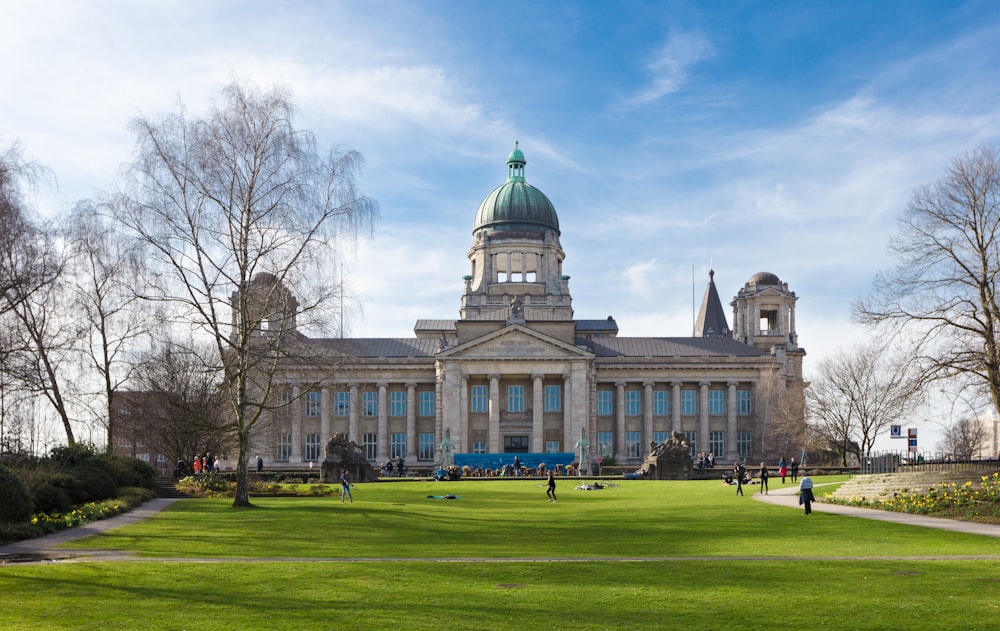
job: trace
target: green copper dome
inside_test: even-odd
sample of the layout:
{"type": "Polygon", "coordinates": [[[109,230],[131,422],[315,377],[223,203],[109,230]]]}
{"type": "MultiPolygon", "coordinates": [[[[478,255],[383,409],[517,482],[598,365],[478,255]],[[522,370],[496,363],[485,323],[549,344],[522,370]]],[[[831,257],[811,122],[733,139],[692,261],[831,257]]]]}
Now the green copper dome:
{"type": "Polygon", "coordinates": [[[558,218],[553,204],[540,190],[525,182],[524,173],[525,159],[516,142],[515,148],[510,154],[507,160],[508,170],[508,179],[506,183],[496,188],[488,194],[479,206],[474,227],[474,233],[484,229],[495,231],[526,231],[543,233],[553,231],[559,234],[558,218]]]}

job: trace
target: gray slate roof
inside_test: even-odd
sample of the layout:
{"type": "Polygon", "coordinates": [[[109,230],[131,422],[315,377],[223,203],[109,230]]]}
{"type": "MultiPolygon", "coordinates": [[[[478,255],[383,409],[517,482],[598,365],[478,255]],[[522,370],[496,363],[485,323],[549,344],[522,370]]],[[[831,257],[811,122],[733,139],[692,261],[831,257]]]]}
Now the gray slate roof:
{"type": "Polygon", "coordinates": [[[726,357],[759,357],[766,354],[761,351],[731,338],[699,338],[689,337],[677,338],[633,337],[601,338],[593,338],[588,348],[599,357],[687,357],[691,358],[726,357]]]}
{"type": "MultiPolygon", "coordinates": [[[[732,357],[761,357],[765,353],[731,338],[711,338],[597,337],[591,339],[587,348],[599,357],[630,357],[634,358],[655,357],[685,357],[689,358],[732,357]]],[[[405,338],[364,338],[342,339],[329,338],[313,341],[330,350],[349,354],[359,358],[432,358],[439,350],[439,341],[435,339],[405,338]]],[[[579,340],[581,346],[588,344],[587,340],[579,340]]]]}

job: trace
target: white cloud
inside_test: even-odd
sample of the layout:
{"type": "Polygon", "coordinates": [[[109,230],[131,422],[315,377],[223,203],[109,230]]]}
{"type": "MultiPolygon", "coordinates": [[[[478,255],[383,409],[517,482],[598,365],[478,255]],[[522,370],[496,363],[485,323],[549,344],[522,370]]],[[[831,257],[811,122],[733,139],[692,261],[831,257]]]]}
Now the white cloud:
{"type": "Polygon", "coordinates": [[[628,109],[642,106],[656,101],[681,89],[688,77],[689,69],[699,62],[715,55],[713,46],[705,37],[694,33],[677,33],[669,37],[646,65],[646,69],[650,75],[648,84],[622,100],[622,105],[628,109]]]}

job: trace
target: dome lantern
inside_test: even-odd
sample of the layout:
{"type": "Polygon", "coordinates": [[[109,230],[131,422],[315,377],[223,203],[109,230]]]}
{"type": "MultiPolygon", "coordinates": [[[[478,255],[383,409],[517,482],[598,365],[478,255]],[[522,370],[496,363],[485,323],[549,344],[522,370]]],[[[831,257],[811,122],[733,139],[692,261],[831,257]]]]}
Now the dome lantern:
{"type": "Polygon", "coordinates": [[[491,232],[525,232],[542,234],[549,232],[560,233],[558,219],[554,206],[544,193],[526,182],[524,173],[526,162],[525,156],[515,142],[515,148],[507,157],[508,177],[506,182],[489,193],[481,203],[476,216],[473,233],[478,233],[485,230],[491,232]]]}

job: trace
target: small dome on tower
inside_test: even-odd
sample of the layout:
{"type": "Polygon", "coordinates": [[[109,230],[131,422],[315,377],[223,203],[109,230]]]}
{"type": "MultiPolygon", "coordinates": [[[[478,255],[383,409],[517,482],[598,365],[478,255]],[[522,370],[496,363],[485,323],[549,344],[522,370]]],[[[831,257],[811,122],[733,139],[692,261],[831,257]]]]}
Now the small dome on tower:
{"type": "Polygon", "coordinates": [[[492,231],[522,231],[544,233],[548,231],[560,232],[558,219],[554,206],[544,193],[526,182],[524,176],[525,156],[516,144],[514,150],[507,156],[508,178],[507,182],[491,191],[480,204],[476,217],[473,233],[486,229],[492,231]]]}
{"type": "Polygon", "coordinates": [[[781,281],[775,274],[768,272],[759,272],[750,277],[747,284],[766,285],[781,285],[781,281]]]}

